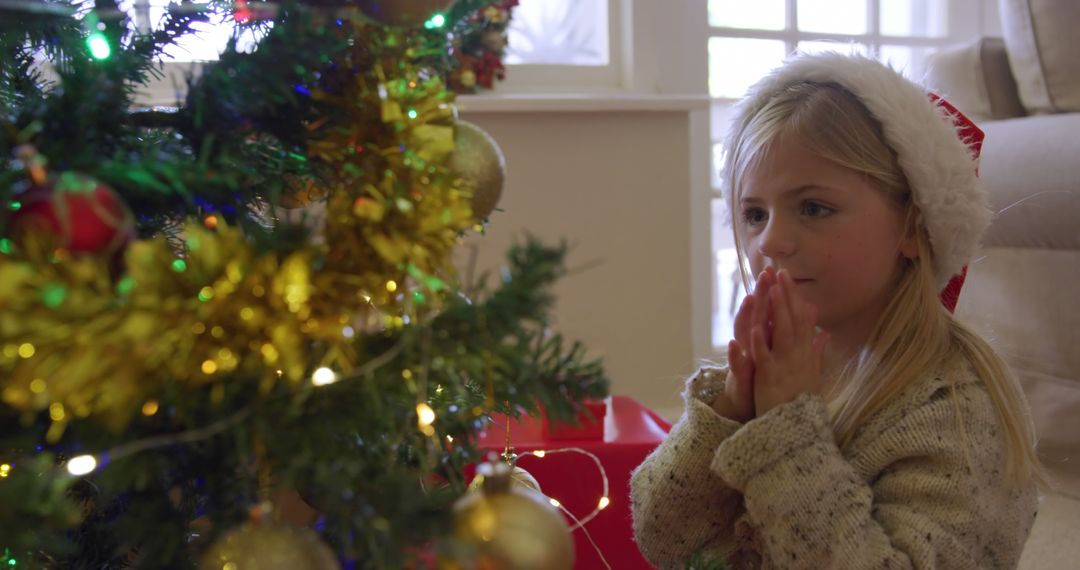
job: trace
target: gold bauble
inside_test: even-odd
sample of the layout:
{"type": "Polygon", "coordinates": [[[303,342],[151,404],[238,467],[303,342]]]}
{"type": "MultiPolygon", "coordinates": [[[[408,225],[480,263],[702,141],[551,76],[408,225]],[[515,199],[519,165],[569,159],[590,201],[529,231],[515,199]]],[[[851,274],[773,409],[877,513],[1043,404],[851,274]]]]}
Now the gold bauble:
{"type": "Polygon", "coordinates": [[[329,570],[340,570],[340,564],[330,548],[311,530],[274,523],[252,524],[248,523],[222,536],[202,557],[200,563],[200,570],[302,570],[306,569],[329,570]]]}
{"type": "MultiPolygon", "coordinates": [[[[531,491],[542,494],[542,491],[539,483],[532,474],[518,466],[515,465],[510,473],[511,483],[515,487],[519,486],[531,491]]],[[[481,491],[486,478],[485,475],[478,473],[469,484],[468,491],[481,491]]]]}
{"type": "Polygon", "coordinates": [[[461,71],[459,80],[462,86],[470,89],[475,87],[477,83],[477,79],[476,75],[474,71],[470,69],[465,69],[461,71]]]}
{"type": "Polygon", "coordinates": [[[419,27],[432,17],[435,13],[444,12],[453,4],[455,0],[359,0],[357,3],[361,11],[370,18],[386,25],[402,27],[419,27]]]}
{"type": "Polygon", "coordinates": [[[560,513],[539,493],[518,484],[512,484],[510,467],[503,462],[481,464],[477,471],[485,477],[482,489],[467,493],[454,506],[453,544],[449,553],[440,563],[441,570],[567,570],[573,567],[574,561],[573,545],[567,524],[560,513]]]}
{"type": "Polygon", "coordinates": [[[503,32],[495,30],[489,30],[482,33],[481,38],[481,42],[483,46],[492,51],[498,52],[502,50],[507,46],[508,40],[507,35],[503,32]]]}
{"type": "Polygon", "coordinates": [[[484,220],[493,212],[501,196],[506,175],[506,167],[504,155],[494,139],[486,132],[474,124],[460,120],[455,123],[454,144],[455,148],[450,165],[452,169],[466,179],[473,190],[471,202],[474,218],[478,220],[484,220]]]}

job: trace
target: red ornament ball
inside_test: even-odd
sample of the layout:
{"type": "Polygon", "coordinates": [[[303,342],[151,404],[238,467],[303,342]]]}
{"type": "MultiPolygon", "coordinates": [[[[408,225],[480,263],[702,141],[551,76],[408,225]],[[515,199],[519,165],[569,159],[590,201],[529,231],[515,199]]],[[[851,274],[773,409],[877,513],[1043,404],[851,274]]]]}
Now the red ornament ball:
{"type": "Polygon", "coordinates": [[[114,254],[121,251],[135,236],[133,216],[120,197],[111,189],[90,177],[70,172],[62,174],[51,184],[33,186],[15,198],[20,207],[12,216],[13,233],[21,239],[38,239],[76,254],[114,254]]]}

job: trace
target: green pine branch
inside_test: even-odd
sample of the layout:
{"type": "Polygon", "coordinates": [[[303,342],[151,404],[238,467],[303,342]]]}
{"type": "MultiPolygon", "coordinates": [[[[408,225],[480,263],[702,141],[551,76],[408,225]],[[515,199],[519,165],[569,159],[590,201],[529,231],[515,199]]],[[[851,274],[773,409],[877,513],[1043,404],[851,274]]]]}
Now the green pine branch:
{"type": "MultiPolygon", "coordinates": [[[[560,335],[545,332],[552,299],[550,288],[563,273],[565,246],[547,247],[531,239],[512,248],[504,278],[494,289],[480,288],[471,302],[459,297],[432,321],[414,323],[393,334],[374,333],[355,339],[359,362],[375,363],[362,373],[325,387],[306,386],[298,393],[284,384],[261,394],[257,377],[228,378],[217,396],[166,385],[159,399],[161,412],[152,417],[138,417],[122,435],[110,432],[91,421],[72,422],[57,449],[76,444],[89,453],[112,449],[112,462],[66,494],[55,492],[37,505],[47,514],[69,512],[73,501],[89,509],[81,525],[64,540],[58,539],[65,526],[43,515],[36,518],[35,537],[4,545],[34,553],[50,567],[120,568],[132,562],[163,568],[187,568],[196,554],[226,530],[247,520],[247,509],[260,500],[260,468],[272,472],[275,483],[291,486],[323,515],[325,538],[344,556],[357,560],[362,568],[399,568],[415,549],[447,533],[451,505],[464,490],[463,469],[481,458],[474,437],[486,420],[475,409],[534,410],[542,403],[553,416],[570,417],[575,401],[606,396],[608,384],[598,361],[588,360],[580,344],[567,345],[560,335]],[[415,405],[426,400],[438,414],[433,438],[418,431],[415,405]],[[156,437],[172,443],[126,456],[124,449],[156,437]],[[193,529],[203,529],[190,545],[193,529]],[[177,440],[194,432],[198,439],[177,440]]],[[[41,416],[31,429],[19,428],[15,417],[0,432],[0,449],[5,457],[42,439],[49,418],[41,416]]],[[[0,529],[22,524],[0,512],[0,529]]]]}
{"type": "MultiPolygon", "coordinates": [[[[0,485],[0,547],[34,568],[192,568],[199,552],[226,531],[247,520],[249,507],[265,498],[266,482],[292,488],[321,513],[323,537],[344,557],[364,568],[399,568],[420,549],[447,533],[452,503],[464,492],[463,470],[481,456],[475,439],[491,411],[536,413],[541,406],[554,418],[573,418],[581,400],[606,396],[609,384],[598,361],[588,359],[584,347],[548,329],[554,282],[564,275],[565,246],[549,247],[530,239],[510,250],[502,280],[459,297],[454,287],[440,302],[438,313],[389,332],[362,331],[347,345],[359,367],[331,386],[265,386],[261,374],[234,374],[212,389],[192,390],[161,378],[146,378],[157,390],[158,413],[137,418],[120,434],[91,419],[71,421],[59,443],[39,448],[51,423],[49,415],[18,415],[0,406],[0,459],[13,466],[0,485]],[[61,472],[61,462],[76,453],[95,453],[103,463],[89,478],[74,478],[61,472]],[[416,405],[423,401],[436,411],[435,434],[419,430],[416,405]]],[[[284,175],[321,179],[328,168],[304,157],[311,119],[348,120],[342,110],[319,104],[306,93],[349,47],[348,42],[319,24],[324,6],[284,2],[254,53],[238,53],[234,41],[218,61],[190,80],[188,94],[175,111],[131,109],[135,91],[160,72],[156,57],[206,15],[185,2],[170,9],[161,28],[146,35],[132,31],[111,0],[96,2],[113,55],[101,61],[88,56],[87,27],[63,0],[48,0],[31,11],[0,0],[0,197],[6,204],[24,177],[20,165],[8,159],[17,145],[32,142],[48,160],[51,171],[78,170],[114,188],[136,214],[142,236],[173,232],[179,220],[213,211],[237,226],[262,250],[290,251],[309,237],[300,228],[261,226],[250,211],[285,192],[284,175]],[[50,58],[56,79],[50,79],[37,62],[42,52],[50,58]]],[[[444,73],[452,63],[448,47],[470,24],[467,17],[490,1],[458,0],[448,14],[445,28],[418,32],[425,43],[414,58],[431,73],[444,73]]],[[[374,54],[352,56],[357,73],[370,72],[374,54]]],[[[313,340],[308,348],[314,359],[329,348],[313,340]]],[[[0,215],[0,235],[6,226],[6,208],[0,215]]]]}

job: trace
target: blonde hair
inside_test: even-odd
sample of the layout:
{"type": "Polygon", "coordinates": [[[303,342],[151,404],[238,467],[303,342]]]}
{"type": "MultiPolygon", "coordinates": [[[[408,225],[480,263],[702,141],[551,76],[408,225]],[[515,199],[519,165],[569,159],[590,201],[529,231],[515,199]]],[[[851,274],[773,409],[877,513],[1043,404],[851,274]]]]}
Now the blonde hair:
{"type": "MultiPolygon", "coordinates": [[[[919,256],[903,261],[895,291],[861,352],[844,367],[830,405],[836,439],[841,449],[851,442],[858,428],[914,381],[931,373],[942,363],[962,355],[986,385],[1005,435],[1006,482],[1020,483],[1033,479],[1043,481],[1042,471],[1034,449],[1034,438],[1026,400],[1007,366],[985,340],[954,318],[940,303],[932,266],[933,253],[928,235],[894,150],[886,143],[881,125],[857,97],[837,84],[805,82],[792,85],[755,108],[743,110],[727,139],[732,142],[725,158],[724,184],[744,283],[749,291],[751,280],[739,230],[738,201],[739,183],[743,173],[757,165],[777,138],[790,136],[816,155],[863,174],[894,200],[904,217],[905,236],[915,236],[919,256]]],[[[953,386],[953,400],[959,413],[959,399],[953,386]]],[[[962,431],[964,422],[957,416],[962,431]]]]}

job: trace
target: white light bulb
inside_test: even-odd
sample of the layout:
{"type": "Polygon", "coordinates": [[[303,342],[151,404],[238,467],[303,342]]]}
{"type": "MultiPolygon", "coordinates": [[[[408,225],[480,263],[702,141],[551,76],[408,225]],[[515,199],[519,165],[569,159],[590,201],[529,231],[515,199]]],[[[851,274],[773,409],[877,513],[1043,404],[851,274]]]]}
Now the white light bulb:
{"type": "Polygon", "coordinates": [[[333,370],[326,367],[319,367],[314,373],[312,377],[312,383],[317,386],[323,386],[331,384],[337,381],[337,377],[333,370]]]}
{"type": "Polygon", "coordinates": [[[97,460],[91,455],[81,455],[71,459],[67,463],[67,469],[72,475],[79,476],[85,475],[95,470],[97,466],[97,460]]]}
{"type": "Polygon", "coordinates": [[[416,409],[418,417],[418,421],[421,426],[430,426],[435,421],[436,415],[433,409],[427,403],[422,403],[417,405],[416,409]]]}

